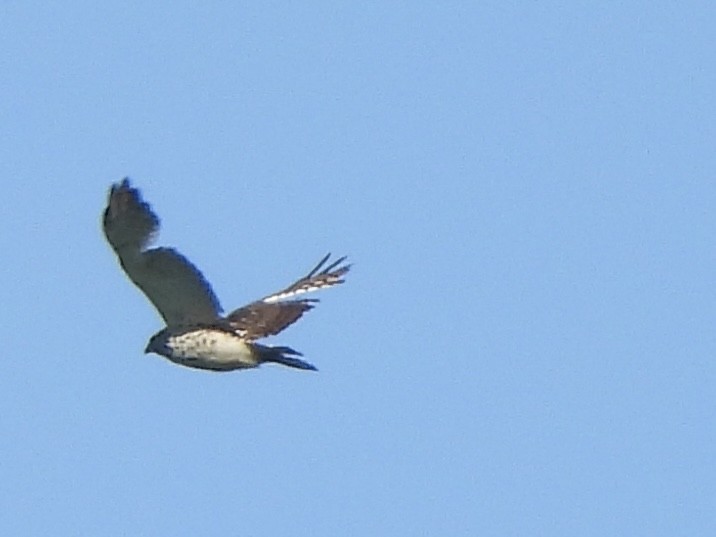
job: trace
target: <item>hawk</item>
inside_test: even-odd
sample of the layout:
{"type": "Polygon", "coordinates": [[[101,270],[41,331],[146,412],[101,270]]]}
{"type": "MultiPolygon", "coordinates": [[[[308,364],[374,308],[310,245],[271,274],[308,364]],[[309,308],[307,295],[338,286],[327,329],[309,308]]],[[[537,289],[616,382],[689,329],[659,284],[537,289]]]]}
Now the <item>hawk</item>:
{"type": "Polygon", "coordinates": [[[300,359],[301,353],[285,346],[267,346],[255,341],[278,334],[315,306],[317,299],[295,297],[309,292],[343,283],[350,266],[343,257],[329,263],[330,254],[326,255],[308,274],[285,288],[241,307],[224,316],[218,299],[208,282],[197,267],[175,249],[162,247],[148,248],[159,228],[159,219],[137,190],[126,177],[120,184],[112,184],[103,216],[103,231],[127,276],[150,300],[166,323],[165,327],[150,338],[144,353],[156,353],[179,365],[215,371],[227,371],[257,367],[263,363],[272,362],[303,370],[316,370],[315,366],[300,359]]]}

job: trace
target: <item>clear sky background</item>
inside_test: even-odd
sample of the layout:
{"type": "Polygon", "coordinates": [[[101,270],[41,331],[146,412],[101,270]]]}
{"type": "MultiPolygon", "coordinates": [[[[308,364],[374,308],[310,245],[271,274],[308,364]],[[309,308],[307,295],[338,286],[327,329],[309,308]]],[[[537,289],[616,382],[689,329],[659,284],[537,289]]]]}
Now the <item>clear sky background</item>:
{"type": "Polygon", "coordinates": [[[716,10],[712,2],[366,2],[250,3],[5,2],[0,5],[0,209],[2,216],[0,407],[0,535],[30,535],[591,536],[716,535],[716,378],[714,212],[716,201],[716,10]],[[109,185],[129,175],[163,220],[159,244],[176,246],[202,269],[229,310],[300,277],[328,250],[356,262],[346,285],[323,293],[321,306],[272,342],[294,346],[321,369],[317,374],[268,365],[253,371],[217,374],[182,368],[141,351],[162,320],[122,272],[98,225],[109,185]]]}

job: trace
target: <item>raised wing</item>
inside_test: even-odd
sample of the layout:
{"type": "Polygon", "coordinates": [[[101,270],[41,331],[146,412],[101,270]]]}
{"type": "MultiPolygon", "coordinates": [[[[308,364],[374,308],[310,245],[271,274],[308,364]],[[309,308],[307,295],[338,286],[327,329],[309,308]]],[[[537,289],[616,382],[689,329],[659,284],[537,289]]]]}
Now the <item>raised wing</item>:
{"type": "Polygon", "coordinates": [[[318,264],[315,268],[306,275],[284,289],[231,312],[226,319],[231,328],[248,340],[253,340],[277,334],[295,322],[306,312],[313,308],[318,301],[317,299],[299,299],[287,300],[292,297],[324,288],[343,283],[343,276],[351,269],[349,264],[342,264],[346,258],[342,257],[324,268],[331,254],[327,254],[318,264]]]}
{"type": "Polygon", "coordinates": [[[129,180],[125,178],[121,183],[112,186],[109,195],[108,204],[103,216],[103,230],[108,241],[118,256],[122,267],[127,275],[144,293],[157,309],[168,325],[211,322],[217,319],[221,312],[220,304],[210,285],[196,267],[187,259],[175,250],[170,248],[145,249],[151,242],[159,227],[159,220],[147,203],[142,200],[140,192],[131,186],[129,180]]]}

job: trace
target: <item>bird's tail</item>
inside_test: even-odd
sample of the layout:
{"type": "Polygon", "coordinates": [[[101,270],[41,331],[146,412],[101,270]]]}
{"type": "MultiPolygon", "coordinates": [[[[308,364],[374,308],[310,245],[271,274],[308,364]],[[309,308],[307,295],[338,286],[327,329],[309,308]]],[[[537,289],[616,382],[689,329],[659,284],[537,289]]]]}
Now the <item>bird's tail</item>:
{"type": "Polygon", "coordinates": [[[310,370],[317,371],[316,367],[309,363],[295,357],[303,355],[299,352],[294,350],[289,347],[282,346],[272,347],[253,343],[252,345],[260,363],[271,362],[281,364],[286,366],[304,370],[310,370]]]}

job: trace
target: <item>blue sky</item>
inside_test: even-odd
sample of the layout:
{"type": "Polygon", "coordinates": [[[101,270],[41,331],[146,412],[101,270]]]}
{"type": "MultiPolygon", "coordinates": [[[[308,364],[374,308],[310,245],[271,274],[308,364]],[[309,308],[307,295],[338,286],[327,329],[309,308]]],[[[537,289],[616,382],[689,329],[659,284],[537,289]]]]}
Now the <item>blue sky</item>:
{"type": "Polygon", "coordinates": [[[714,275],[716,87],[715,9],[711,3],[395,2],[223,3],[1,3],[0,152],[3,274],[0,388],[0,533],[4,535],[357,535],[618,536],[713,535],[716,528],[714,275]],[[214,374],[183,368],[141,352],[162,321],[124,275],[100,232],[99,219],[110,184],[130,175],[163,220],[159,244],[176,246],[202,269],[229,310],[298,278],[329,250],[356,262],[346,285],[323,293],[321,306],[272,342],[297,348],[321,370],[314,374],[269,365],[246,373],[214,374]]]}

